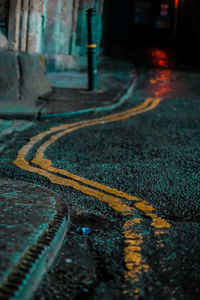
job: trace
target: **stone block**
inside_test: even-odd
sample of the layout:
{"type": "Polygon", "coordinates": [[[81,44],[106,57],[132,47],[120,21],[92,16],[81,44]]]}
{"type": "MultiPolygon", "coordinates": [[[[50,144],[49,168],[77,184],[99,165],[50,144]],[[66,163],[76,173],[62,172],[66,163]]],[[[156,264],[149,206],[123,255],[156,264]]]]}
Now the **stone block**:
{"type": "Polygon", "coordinates": [[[10,9],[9,18],[8,35],[9,49],[12,50],[18,51],[19,43],[19,34],[20,24],[21,6],[21,1],[23,0],[18,0],[14,1],[10,1],[10,9]]]}
{"type": "Polygon", "coordinates": [[[19,56],[21,76],[21,95],[24,100],[32,102],[38,99],[38,97],[51,91],[51,88],[45,74],[46,72],[46,68],[44,62],[44,58],[41,54],[19,53],[19,56]]]}
{"type": "Polygon", "coordinates": [[[29,15],[29,20],[28,33],[27,40],[28,38],[27,44],[27,48],[28,52],[36,53],[40,53],[41,48],[42,34],[42,18],[40,13],[36,11],[31,11],[29,15]]]}
{"type": "Polygon", "coordinates": [[[0,48],[6,48],[7,50],[8,46],[8,41],[6,37],[0,32],[0,48]]]}
{"type": "Polygon", "coordinates": [[[29,5],[30,11],[36,11],[41,13],[42,15],[43,11],[43,0],[30,0],[29,5]]]}
{"type": "Polygon", "coordinates": [[[19,75],[18,60],[17,53],[13,52],[10,52],[5,49],[1,49],[0,52],[0,102],[7,102],[20,99],[19,98],[19,75]]]}

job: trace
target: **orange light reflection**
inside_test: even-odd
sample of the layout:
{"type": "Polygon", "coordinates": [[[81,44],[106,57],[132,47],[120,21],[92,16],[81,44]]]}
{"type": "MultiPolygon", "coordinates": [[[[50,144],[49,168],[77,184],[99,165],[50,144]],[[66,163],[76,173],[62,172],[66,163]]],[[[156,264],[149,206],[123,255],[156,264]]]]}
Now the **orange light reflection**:
{"type": "Polygon", "coordinates": [[[157,82],[162,82],[160,81],[164,82],[169,81],[171,76],[171,71],[169,70],[164,70],[161,72],[157,73],[155,79],[157,82]]]}
{"type": "Polygon", "coordinates": [[[149,81],[152,85],[150,89],[152,93],[156,96],[160,97],[164,97],[168,94],[169,94],[172,88],[172,80],[171,82],[172,77],[172,73],[170,69],[170,64],[171,60],[170,59],[169,54],[167,51],[160,49],[151,49],[150,54],[151,54],[151,58],[153,65],[158,69],[154,72],[154,76],[149,81]]]}
{"type": "Polygon", "coordinates": [[[152,50],[152,54],[151,52],[152,57],[152,61],[155,66],[164,68],[168,68],[169,66],[169,62],[167,53],[163,50],[155,49],[157,50],[152,50]]]}

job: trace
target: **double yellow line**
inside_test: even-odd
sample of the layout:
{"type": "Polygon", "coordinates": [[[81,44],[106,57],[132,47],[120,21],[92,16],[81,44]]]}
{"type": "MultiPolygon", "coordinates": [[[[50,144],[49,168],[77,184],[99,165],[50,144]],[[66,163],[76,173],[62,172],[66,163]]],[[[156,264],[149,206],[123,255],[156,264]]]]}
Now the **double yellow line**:
{"type": "Polygon", "coordinates": [[[130,281],[136,281],[137,276],[141,271],[148,272],[148,267],[144,262],[141,255],[141,245],[143,240],[141,235],[134,235],[131,225],[139,223],[143,220],[136,218],[136,208],[152,219],[152,226],[158,229],[169,228],[170,226],[167,221],[157,216],[154,212],[154,208],[145,201],[139,198],[102,184],[79,176],[71,173],[65,170],[53,167],[51,160],[45,158],[44,152],[47,148],[63,136],[79,129],[100,124],[115,122],[120,121],[139,114],[152,110],[161,102],[161,98],[146,98],[144,102],[129,110],[109,115],[99,118],[89,120],[85,120],[68,124],[64,124],[54,127],[31,138],[29,142],[19,151],[17,157],[13,162],[17,166],[22,169],[31,172],[47,177],[52,183],[71,187],[85,194],[93,197],[107,204],[116,211],[125,216],[129,216],[133,219],[127,221],[124,225],[124,233],[126,244],[124,252],[126,265],[125,278],[130,281]],[[30,150],[38,144],[42,145],[38,147],[34,158],[31,160],[32,165],[25,159],[30,150]],[[134,208],[124,203],[123,199],[130,201],[134,201],[134,208]],[[43,144],[40,143],[48,136],[50,137],[43,144]]]}

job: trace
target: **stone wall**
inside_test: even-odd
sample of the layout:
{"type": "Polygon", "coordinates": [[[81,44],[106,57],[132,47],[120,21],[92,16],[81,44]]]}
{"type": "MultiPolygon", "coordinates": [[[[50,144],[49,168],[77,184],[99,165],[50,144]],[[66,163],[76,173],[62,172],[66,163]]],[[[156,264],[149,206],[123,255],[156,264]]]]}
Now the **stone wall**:
{"type": "Polygon", "coordinates": [[[9,50],[20,51],[35,52],[37,53],[42,51],[43,15],[43,0],[16,0],[14,1],[10,0],[9,20],[8,27],[8,36],[9,50]]]}
{"type": "Polygon", "coordinates": [[[42,47],[43,31],[43,0],[30,0],[29,5],[28,23],[27,38],[27,51],[30,52],[34,52],[38,53],[43,51],[42,47]]]}
{"type": "Polygon", "coordinates": [[[95,7],[97,12],[96,19],[96,37],[99,53],[101,52],[100,43],[101,45],[102,26],[103,0],[0,0],[0,13],[2,7],[2,18],[5,20],[6,11],[9,18],[7,23],[8,27],[7,37],[0,33],[0,48],[8,48],[9,51],[19,51],[31,53],[41,53],[45,55],[47,62],[48,70],[63,70],[75,68],[86,68],[86,56],[87,34],[87,23],[86,12],[88,8],[95,7]]]}
{"type": "Polygon", "coordinates": [[[44,2],[46,6],[44,11],[45,15],[45,38],[44,53],[55,54],[69,54],[70,41],[72,26],[73,2],[73,0],[56,0],[52,1],[48,0],[44,2]]]}
{"type": "Polygon", "coordinates": [[[44,31],[45,33],[44,52],[48,65],[48,70],[64,70],[74,68],[86,68],[86,56],[87,34],[87,23],[86,12],[88,8],[95,7],[97,12],[96,19],[96,35],[98,48],[100,53],[100,48],[102,28],[103,0],[44,0],[44,16],[45,20],[44,31]]]}
{"type": "MultiPolygon", "coordinates": [[[[31,103],[36,100],[40,96],[52,90],[46,78],[46,66],[44,63],[44,58],[41,54],[43,50],[43,37],[44,31],[43,24],[44,26],[43,18],[43,0],[6,0],[9,5],[9,16],[7,24],[8,26],[8,30],[7,37],[0,31],[0,48],[5,48],[0,50],[0,103],[14,101],[23,101],[31,103]]],[[[0,12],[3,11],[3,0],[0,0],[0,12]]],[[[6,19],[5,15],[1,15],[2,19],[6,19]]]]}

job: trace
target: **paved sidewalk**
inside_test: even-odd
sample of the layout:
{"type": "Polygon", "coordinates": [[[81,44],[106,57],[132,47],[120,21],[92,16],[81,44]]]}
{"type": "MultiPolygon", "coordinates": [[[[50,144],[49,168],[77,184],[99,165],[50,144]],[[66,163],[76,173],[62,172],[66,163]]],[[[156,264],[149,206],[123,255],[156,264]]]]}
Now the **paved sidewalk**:
{"type": "Polygon", "coordinates": [[[88,91],[87,86],[87,71],[72,71],[48,73],[47,77],[52,87],[52,92],[37,99],[35,102],[27,103],[23,101],[16,103],[0,103],[0,118],[9,119],[17,118],[18,119],[38,119],[65,116],[77,115],[90,112],[99,111],[107,111],[112,110],[121,105],[133,88],[136,81],[135,69],[133,65],[127,62],[117,60],[109,58],[103,58],[99,64],[99,86],[97,91],[88,91]]]}

